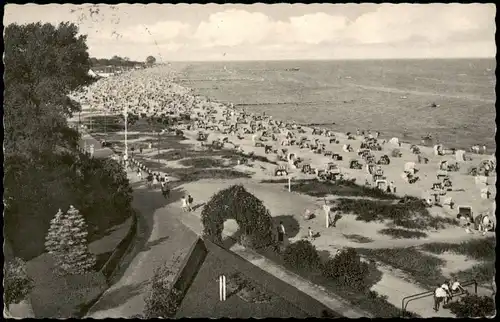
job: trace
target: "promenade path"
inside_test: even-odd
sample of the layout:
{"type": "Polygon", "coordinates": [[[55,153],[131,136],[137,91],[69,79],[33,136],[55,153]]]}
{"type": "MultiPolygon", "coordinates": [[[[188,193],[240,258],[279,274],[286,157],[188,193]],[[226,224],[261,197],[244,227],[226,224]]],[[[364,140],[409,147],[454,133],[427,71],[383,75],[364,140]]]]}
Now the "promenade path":
{"type": "MultiPolygon", "coordinates": [[[[135,246],[136,250],[131,253],[132,259],[126,259],[123,266],[129,264],[123,269],[122,277],[106,291],[99,301],[88,312],[87,317],[94,318],[110,318],[131,317],[142,312],[144,308],[144,296],[147,290],[147,282],[153,276],[154,270],[160,264],[184,255],[196,239],[197,234],[201,234],[202,228],[199,217],[191,213],[182,213],[178,203],[167,203],[158,190],[145,189],[142,184],[138,184],[135,174],[129,171],[128,176],[134,189],[134,196],[133,205],[143,220],[139,220],[140,232],[135,246]]],[[[248,249],[236,244],[230,250],[259,267],[314,298],[336,312],[346,317],[370,317],[369,313],[356,309],[341,299],[328,293],[323,289],[284,269],[278,265],[248,249]]],[[[86,134],[82,139],[87,145],[94,144],[96,156],[111,155],[107,148],[103,149],[98,141],[86,134]]],[[[182,194],[181,190],[176,190],[171,197],[174,201],[182,194]]],[[[233,234],[230,228],[229,234],[233,234]]]]}
{"type": "MultiPolygon", "coordinates": [[[[134,174],[129,173],[129,177],[134,188],[134,207],[141,213],[143,229],[139,239],[143,238],[142,247],[138,246],[139,250],[123,273],[123,277],[112,286],[91,310],[88,316],[97,318],[110,317],[129,317],[142,312],[144,305],[143,297],[145,292],[146,283],[152,275],[154,270],[162,261],[176,256],[189,248],[196,238],[196,234],[200,234],[202,229],[198,211],[191,213],[181,213],[178,203],[166,204],[159,192],[145,189],[142,185],[138,185],[134,174]],[[153,246],[144,248],[145,242],[153,246]]],[[[239,245],[235,244],[229,249],[253,264],[299,289],[337,312],[346,316],[370,316],[357,310],[351,310],[349,305],[334,295],[327,293],[325,289],[309,282],[296,275],[291,273],[264,257],[239,245]]],[[[382,278],[372,289],[388,297],[387,301],[400,308],[402,298],[406,296],[427,291],[410,282],[399,274],[395,274],[392,268],[385,266],[380,266],[380,270],[384,273],[382,278]]],[[[407,308],[423,317],[455,317],[449,310],[443,309],[436,313],[432,309],[432,296],[411,303],[407,308]]],[[[173,198],[178,199],[182,194],[184,188],[199,201],[207,199],[198,197],[197,191],[218,191],[202,181],[184,186],[178,187],[173,198]]],[[[275,200],[285,200],[290,199],[289,194],[269,185],[260,185],[255,190],[259,198],[274,195],[268,198],[275,200]],[[282,194],[279,198],[275,198],[277,194],[282,194]]],[[[105,155],[109,153],[94,139],[87,135],[83,138],[89,144],[94,144],[96,156],[101,154],[105,155]]],[[[238,228],[229,221],[225,226],[225,234],[230,236],[236,232],[238,228]]],[[[308,197],[295,194],[294,199],[308,197]]],[[[480,293],[488,292],[480,288],[480,293]]]]}

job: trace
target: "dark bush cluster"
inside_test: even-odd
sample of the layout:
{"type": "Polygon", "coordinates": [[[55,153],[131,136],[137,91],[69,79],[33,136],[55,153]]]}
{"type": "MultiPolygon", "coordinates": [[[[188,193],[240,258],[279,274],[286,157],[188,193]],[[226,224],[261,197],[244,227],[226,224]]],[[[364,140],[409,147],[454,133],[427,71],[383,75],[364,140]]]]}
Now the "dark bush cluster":
{"type": "Polygon", "coordinates": [[[166,282],[169,276],[173,275],[173,272],[164,265],[156,270],[152,279],[151,280],[150,290],[145,299],[145,306],[143,315],[145,319],[162,318],[174,318],[182,299],[181,292],[172,285],[166,282]]]}
{"type": "Polygon", "coordinates": [[[306,240],[300,240],[287,246],[284,252],[283,256],[284,262],[294,268],[301,269],[308,269],[317,268],[320,263],[320,258],[318,253],[314,245],[312,245],[310,241],[306,240]]]}
{"type": "Polygon", "coordinates": [[[496,313],[496,308],[494,299],[488,296],[466,295],[456,302],[451,302],[448,306],[451,312],[455,314],[457,318],[482,318],[493,317],[496,313]]]}
{"type": "Polygon", "coordinates": [[[354,248],[348,248],[338,253],[335,257],[328,260],[322,265],[322,274],[326,277],[334,279],[338,285],[360,290],[366,289],[367,285],[366,279],[369,273],[369,268],[367,263],[361,261],[361,259],[354,248]]]}

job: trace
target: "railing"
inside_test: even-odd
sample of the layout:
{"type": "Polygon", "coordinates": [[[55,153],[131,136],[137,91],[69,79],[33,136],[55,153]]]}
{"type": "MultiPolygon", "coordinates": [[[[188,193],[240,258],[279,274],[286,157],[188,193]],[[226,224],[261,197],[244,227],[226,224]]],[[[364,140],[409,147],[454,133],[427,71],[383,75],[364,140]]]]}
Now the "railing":
{"type": "MultiPolygon", "coordinates": [[[[404,317],[408,304],[413,301],[416,300],[430,296],[434,295],[434,291],[426,291],[428,292],[424,292],[405,297],[402,300],[402,316],[404,317]]],[[[463,283],[462,285],[462,287],[466,287],[472,285],[474,285],[474,291],[476,295],[477,293],[477,289],[478,285],[476,280],[471,280],[463,283]]],[[[466,293],[461,292],[459,293],[453,295],[455,295],[459,296],[464,294],[466,293]]]]}

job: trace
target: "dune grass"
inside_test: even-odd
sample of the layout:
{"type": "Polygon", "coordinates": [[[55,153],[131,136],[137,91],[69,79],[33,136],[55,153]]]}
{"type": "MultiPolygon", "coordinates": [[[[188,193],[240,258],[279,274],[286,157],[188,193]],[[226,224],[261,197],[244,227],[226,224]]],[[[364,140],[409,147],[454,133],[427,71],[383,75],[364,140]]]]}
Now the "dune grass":
{"type": "Polygon", "coordinates": [[[449,274],[453,276],[458,276],[459,280],[466,281],[474,279],[480,284],[484,283],[486,284],[490,284],[493,278],[496,274],[495,261],[488,261],[475,265],[468,269],[449,274]]]}
{"type": "Polygon", "coordinates": [[[437,254],[440,254],[446,252],[451,252],[467,256],[468,258],[473,259],[480,261],[494,261],[496,257],[495,249],[496,243],[496,238],[492,236],[486,238],[469,240],[457,244],[449,243],[431,243],[420,246],[423,250],[437,254]]]}
{"type": "Polygon", "coordinates": [[[444,260],[437,257],[420,252],[419,250],[413,247],[409,247],[405,248],[395,248],[375,249],[357,248],[356,250],[361,254],[373,260],[381,262],[385,264],[401,270],[409,274],[415,283],[429,289],[433,289],[437,283],[442,283],[445,278],[443,276],[441,272],[441,267],[445,264],[444,260]]]}
{"type": "Polygon", "coordinates": [[[427,208],[421,200],[407,196],[405,203],[390,203],[386,201],[378,200],[356,199],[351,199],[341,198],[336,201],[336,207],[343,213],[351,213],[356,215],[356,220],[367,222],[377,221],[381,222],[389,220],[391,225],[409,229],[422,230],[426,230],[430,228],[435,229],[441,229],[446,227],[446,225],[457,225],[457,220],[453,218],[447,218],[435,217],[430,214],[427,208]]]}
{"type": "Polygon", "coordinates": [[[495,250],[496,242],[496,237],[488,237],[481,239],[476,239],[454,244],[452,243],[431,243],[420,246],[423,250],[437,254],[440,254],[446,252],[450,252],[463,255],[467,257],[481,262],[468,269],[459,271],[452,274],[462,280],[468,280],[475,279],[479,282],[490,282],[493,276],[495,276],[495,266],[496,254],[495,250]]]}
{"type": "Polygon", "coordinates": [[[418,239],[427,237],[427,234],[423,232],[398,228],[386,228],[378,231],[381,234],[390,236],[395,239],[418,239]]]}
{"type": "Polygon", "coordinates": [[[300,182],[291,184],[292,190],[297,192],[306,194],[315,197],[323,197],[329,195],[346,196],[369,197],[379,199],[395,200],[399,198],[394,195],[381,190],[381,189],[356,184],[354,180],[339,180],[334,183],[326,181],[325,182],[314,179],[309,179],[307,180],[301,180],[300,182]]]}

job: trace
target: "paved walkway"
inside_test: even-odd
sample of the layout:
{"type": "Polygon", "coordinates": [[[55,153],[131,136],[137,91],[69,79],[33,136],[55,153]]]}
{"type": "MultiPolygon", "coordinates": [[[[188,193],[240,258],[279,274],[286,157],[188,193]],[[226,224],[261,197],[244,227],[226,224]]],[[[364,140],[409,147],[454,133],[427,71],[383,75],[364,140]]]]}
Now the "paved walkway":
{"type": "MultiPolygon", "coordinates": [[[[132,250],[126,257],[118,269],[118,280],[108,289],[94,306],[88,311],[87,317],[96,318],[122,318],[131,317],[138,314],[142,314],[145,305],[144,298],[147,293],[149,281],[157,267],[164,263],[169,264],[175,264],[186,255],[198,236],[170,214],[166,207],[167,202],[158,191],[151,191],[138,182],[135,175],[130,170],[127,174],[134,189],[133,196],[133,206],[138,212],[138,235],[132,250]]],[[[81,139],[88,144],[94,144],[96,157],[108,157],[113,153],[110,149],[101,147],[100,143],[87,133],[81,139]]],[[[174,190],[171,198],[180,197],[174,190]]]]}
{"type": "MultiPolygon", "coordinates": [[[[356,308],[337,296],[329,293],[324,289],[293,273],[252,250],[244,247],[236,243],[230,249],[231,251],[270,274],[291,285],[320,302],[335,312],[347,318],[373,317],[368,313],[356,308]]],[[[180,220],[187,226],[200,235],[203,228],[199,217],[194,213],[183,213],[180,220]]],[[[238,229],[232,226],[229,230],[229,236],[238,229]]]]}
{"type": "MultiPolygon", "coordinates": [[[[145,218],[146,226],[144,233],[148,243],[154,243],[153,247],[145,249],[134,258],[121,279],[107,291],[103,299],[96,304],[89,315],[91,317],[128,317],[141,312],[144,305],[141,291],[128,297],[124,304],[112,298],[123,289],[129,292],[138,286],[143,291],[144,283],[152,276],[155,265],[150,265],[151,261],[157,264],[163,259],[173,257],[173,249],[183,249],[187,251],[195,239],[195,232],[200,235],[202,228],[199,216],[194,213],[182,213],[176,203],[166,205],[159,192],[137,188],[134,193],[134,205],[145,218]]],[[[370,316],[366,313],[349,308],[349,304],[333,295],[328,293],[322,288],[288,271],[264,257],[237,244],[230,249],[234,252],[260,268],[290,284],[322,303],[333,310],[348,317],[370,316]]],[[[389,268],[380,267],[384,274],[381,280],[372,288],[381,294],[388,296],[388,301],[400,308],[402,297],[426,291],[407,281],[395,275],[389,268]]],[[[410,303],[408,310],[413,311],[423,317],[454,317],[448,310],[442,309],[437,313],[432,310],[432,296],[410,303]]],[[[96,155],[99,150],[100,145],[96,140],[92,141],[96,148],[96,155]]],[[[228,235],[236,231],[238,227],[231,227],[228,235]]],[[[88,142],[94,139],[88,138],[88,142]]]]}

